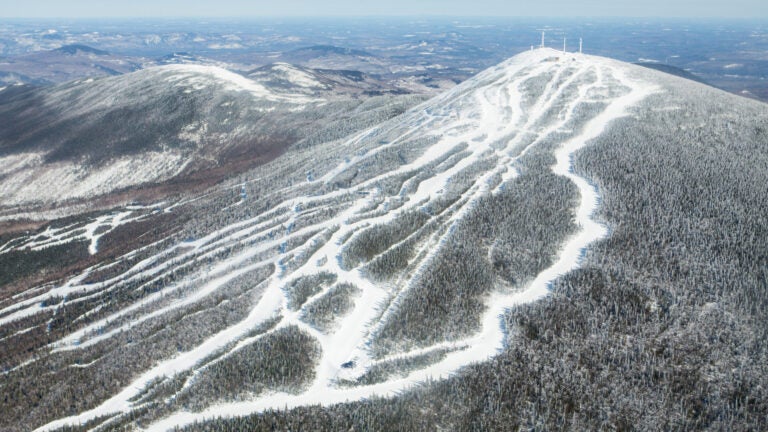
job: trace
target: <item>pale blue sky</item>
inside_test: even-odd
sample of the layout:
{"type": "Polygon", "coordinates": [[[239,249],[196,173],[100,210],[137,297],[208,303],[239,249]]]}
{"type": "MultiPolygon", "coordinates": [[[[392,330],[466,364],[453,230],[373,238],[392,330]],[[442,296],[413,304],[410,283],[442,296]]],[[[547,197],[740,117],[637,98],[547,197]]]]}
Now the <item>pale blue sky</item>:
{"type": "Polygon", "coordinates": [[[434,15],[467,16],[620,16],[645,17],[735,17],[768,18],[768,0],[526,0],[277,0],[87,0],[0,0],[0,17],[64,17],[68,18],[121,17],[238,17],[295,16],[434,15]]]}

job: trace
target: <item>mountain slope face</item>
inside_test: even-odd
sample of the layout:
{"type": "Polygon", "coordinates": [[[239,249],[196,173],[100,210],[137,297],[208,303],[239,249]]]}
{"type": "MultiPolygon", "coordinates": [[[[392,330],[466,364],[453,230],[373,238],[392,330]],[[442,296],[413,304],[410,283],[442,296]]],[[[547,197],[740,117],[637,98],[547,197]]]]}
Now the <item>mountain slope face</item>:
{"type": "MultiPolygon", "coordinates": [[[[479,430],[572,428],[577,429],[760,429],[766,426],[766,272],[766,196],[760,188],[768,174],[766,106],[688,81],[607,59],[542,49],[522,54],[393,119],[345,139],[302,146],[188,203],[157,205],[159,214],[183,208],[195,216],[180,232],[51,284],[29,287],[0,302],[4,379],[1,426],[8,430],[77,428],[165,430],[188,425],[191,430],[296,429],[427,429],[479,430]]],[[[66,243],[65,228],[47,235],[66,243]]]]}
{"type": "MultiPolygon", "coordinates": [[[[0,209],[5,219],[12,219],[22,206],[27,214],[32,204],[42,208],[66,206],[139,186],[147,188],[173,180],[188,185],[209,186],[227,176],[272,159],[297,142],[322,132],[339,136],[351,132],[338,122],[355,110],[355,117],[370,116],[369,123],[391,118],[389,106],[409,104],[405,99],[383,98],[376,100],[307,91],[293,92],[288,89],[275,90],[235,73],[214,66],[168,65],[111,78],[79,81],[44,89],[12,88],[0,92],[0,116],[6,124],[0,131],[0,209]]],[[[153,192],[145,190],[143,199],[151,199],[153,192]]],[[[142,199],[141,193],[133,193],[133,199],[142,199]]],[[[161,190],[154,193],[156,199],[163,196],[161,190]]]]}
{"type": "Polygon", "coordinates": [[[280,89],[297,93],[324,94],[368,94],[405,93],[403,89],[398,88],[387,85],[359,71],[347,70],[312,69],[285,63],[275,63],[254,70],[248,73],[248,77],[272,89],[280,89]]]}

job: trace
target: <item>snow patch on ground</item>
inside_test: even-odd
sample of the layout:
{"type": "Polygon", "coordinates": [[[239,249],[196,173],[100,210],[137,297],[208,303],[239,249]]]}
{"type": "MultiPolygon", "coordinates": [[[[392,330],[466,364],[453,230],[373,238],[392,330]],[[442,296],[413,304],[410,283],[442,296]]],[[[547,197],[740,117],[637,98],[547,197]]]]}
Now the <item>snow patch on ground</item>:
{"type": "Polygon", "coordinates": [[[308,88],[326,87],[325,85],[315,79],[315,77],[308,73],[298,69],[289,64],[283,63],[277,63],[273,66],[273,70],[278,71],[285,79],[298,86],[308,88]]]}
{"type": "Polygon", "coordinates": [[[321,99],[310,98],[304,95],[276,93],[264,86],[244,76],[216,66],[211,66],[187,64],[169,65],[148,69],[167,76],[166,80],[176,85],[196,90],[200,90],[212,85],[224,85],[226,90],[235,91],[247,91],[256,97],[266,101],[304,104],[302,103],[319,102],[321,99]]]}
{"type": "Polygon", "coordinates": [[[0,184],[0,202],[7,206],[12,206],[36,203],[58,203],[73,199],[91,197],[107,193],[117,189],[139,185],[169,178],[181,171],[188,162],[181,154],[168,152],[164,153],[150,152],[139,158],[124,156],[111,161],[99,169],[90,170],[72,162],[64,162],[42,165],[42,155],[28,155],[21,157],[0,158],[0,170],[14,169],[13,174],[4,179],[0,184]],[[6,159],[11,159],[6,167],[6,159]]]}

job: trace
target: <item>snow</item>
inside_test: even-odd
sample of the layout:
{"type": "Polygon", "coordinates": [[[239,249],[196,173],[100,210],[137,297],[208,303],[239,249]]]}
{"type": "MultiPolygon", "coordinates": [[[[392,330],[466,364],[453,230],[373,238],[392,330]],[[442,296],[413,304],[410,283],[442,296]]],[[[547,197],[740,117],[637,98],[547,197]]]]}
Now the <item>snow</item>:
{"type": "Polygon", "coordinates": [[[89,197],[110,192],[114,190],[156,181],[172,177],[184,169],[189,160],[177,152],[148,152],[140,158],[125,156],[114,159],[98,170],[86,170],[74,162],[62,162],[43,165],[43,154],[27,154],[0,158],[0,176],[7,173],[14,173],[4,178],[0,185],[0,202],[7,206],[15,206],[39,202],[58,203],[73,199],[89,197]]]}
{"type": "Polygon", "coordinates": [[[199,90],[212,85],[224,85],[226,90],[235,91],[245,91],[260,99],[267,101],[302,104],[322,101],[319,99],[311,98],[304,95],[277,93],[258,83],[244,76],[220,67],[215,66],[188,64],[173,64],[146,69],[165,76],[166,80],[180,86],[187,87],[193,90],[199,90]]]}
{"type": "MultiPolygon", "coordinates": [[[[298,395],[278,392],[260,395],[249,401],[216,404],[200,412],[178,412],[149,426],[148,430],[164,430],[219,416],[228,417],[313,404],[327,405],[377,396],[393,396],[426,380],[449,377],[465,366],[488,359],[502,350],[506,336],[501,317],[511,308],[542,299],[555,279],[579,266],[586,247],[607,234],[607,228],[592,218],[599,201],[597,188],[573,171],[572,156],[604,131],[616,119],[628,115],[630,109],[656,89],[629,76],[625,64],[602,58],[543,49],[523,53],[478,75],[397,119],[401,132],[396,138],[366,152],[354,153],[311,183],[320,187],[346,171],[364,165],[386,149],[407,143],[410,138],[434,136],[438,138],[420,157],[389,172],[360,182],[350,189],[290,199],[259,216],[223,227],[184,246],[192,249],[169,260],[170,251],[150,257],[124,276],[90,289],[104,289],[142,278],[160,276],[174,267],[173,262],[200,262],[230,244],[254,245],[154,296],[198,285],[186,298],[176,300],[130,321],[147,320],[206,297],[237,276],[265,265],[282,265],[290,255],[308,252],[319,233],[290,251],[280,246],[280,252],[266,257],[262,253],[314,232],[334,234],[298,268],[283,270],[268,280],[263,294],[246,319],[215,334],[196,347],[155,365],[110,399],[88,411],[50,423],[39,431],[132,411],[136,406],[129,401],[153,380],[189,370],[197,375],[208,366],[200,361],[235,342],[235,348],[223,353],[226,357],[261,336],[244,340],[245,333],[271,318],[281,317],[277,329],[294,324],[315,338],[322,348],[314,380],[298,395]],[[555,152],[554,173],[572,181],[581,196],[574,218],[579,230],[564,242],[552,265],[538,274],[529,284],[516,291],[498,290],[488,297],[479,332],[461,340],[445,341],[373,359],[369,349],[376,331],[391,316],[410,287],[408,280],[395,287],[370,281],[356,268],[342,269],[339,258],[348,238],[361,228],[390,222],[405,212],[416,209],[443,193],[453,177],[475,162],[491,159],[496,163],[484,173],[450,206],[440,213],[446,222],[420,246],[418,272],[427,268],[456,225],[481,198],[497,192],[519,174],[516,161],[555,133],[563,133],[579,104],[590,103],[588,95],[608,85],[627,88],[624,94],[607,100],[607,106],[564,140],[555,152]],[[288,310],[282,288],[300,277],[324,271],[334,273],[338,283],[351,283],[361,290],[351,311],[338,319],[335,329],[325,334],[301,321],[301,311],[288,310]],[[354,387],[337,387],[338,379],[356,379],[372,366],[392,359],[416,356],[448,349],[442,360],[379,384],[354,387]],[[411,192],[401,191],[407,198],[397,210],[379,212],[387,206],[376,183],[393,175],[421,172],[463,143],[468,143],[465,155],[452,164],[441,164],[411,192]],[[344,211],[296,230],[291,228],[305,215],[300,210],[314,203],[326,203],[343,199],[344,211]],[[533,105],[524,109],[523,84],[527,79],[553,72],[554,76],[533,105]],[[341,368],[347,361],[355,361],[352,368],[341,368]],[[559,114],[551,116],[551,108],[559,106],[559,114]]],[[[154,300],[153,295],[55,343],[56,350],[75,350],[82,346],[81,340],[106,323],[143,309],[154,300]]],[[[352,149],[377,138],[375,129],[352,136],[343,146],[352,149]]],[[[87,340],[85,344],[97,343],[128,327],[129,323],[87,340]]],[[[82,289],[76,279],[52,292],[82,289]]],[[[235,77],[227,76],[233,85],[256,91],[235,77]]],[[[307,304],[327,293],[330,287],[312,296],[307,304]]]]}
{"type": "Polygon", "coordinates": [[[13,337],[21,335],[29,332],[33,330],[39,326],[33,326],[31,327],[17,331],[14,333],[10,335],[0,338],[0,342],[4,341],[13,337]]]}
{"type": "Polygon", "coordinates": [[[129,218],[135,211],[143,209],[143,207],[129,206],[126,211],[113,213],[97,217],[85,224],[74,224],[59,228],[48,227],[45,231],[31,236],[17,238],[0,246],[0,255],[13,250],[31,250],[38,251],[50,247],[84,240],[89,243],[89,253],[94,256],[98,251],[98,243],[99,239],[119,226],[132,222],[143,219],[145,215],[129,218]]]}
{"type": "Polygon", "coordinates": [[[208,45],[208,49],[220,50],[241,49],[245,48],[242,44],[234,42],[232,43],[215,43],[208,45]]]}
{"type": "Polygon", "coordinates": [[[132,211],[123,212],[99,217],[93,222],[89,224],[85,227],[85,236],[89,243],[89,252],[92,256],[98,253],[98,241],[103,235],[117,227],[126,223],[132,222],[141,218],[127,219],[132,213],[132,211]],[[100,229],[100,228],[107,229],[100,234],[96,234],[96,231],[100,229]]]}
{"type": "Polygon", "coordinates": [[[0,176],[7,175],[12,175],[23,169],[41,164],[44,158],[44,154],[34,153],[22,153],[19,154],[4,156],[0,158],[0,176]]]}
{"type": "Polygon", "coordinates": [[[208,124],[204,122],[196,122],[188,125],[184,127],[178,136],[179,139],[194,143],[199,146],[203,141],[208,132],[208,124]]]}
{"type": "Polygon", "coordinates": [[[300,70],[289,64],[281,63],[277,63],[273,66],[273,70],[280,72],[287,80],[296,85],[301,87],[310,88],[325,87],[325,85],[315,79],[312,75],[300,70]]]}

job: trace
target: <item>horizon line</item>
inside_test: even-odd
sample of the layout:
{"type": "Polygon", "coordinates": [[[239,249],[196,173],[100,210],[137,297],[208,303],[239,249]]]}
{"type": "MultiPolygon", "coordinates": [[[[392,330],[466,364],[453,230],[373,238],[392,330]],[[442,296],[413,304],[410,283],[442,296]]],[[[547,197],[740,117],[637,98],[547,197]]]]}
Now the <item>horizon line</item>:
{"type": "Polygon", "coordinates": [[[94,16],[0,16],[1,19],[10,20],[58,20],[62,19],[75,20],[118,20],[122,19],[126,20],[147,19],[152,20],[175,19],[241,20],[268,19],[394,19],[399,18],[406,19],[410,18],[427,19],[490,19],[494,20],[511,19],[561,19],[568,20],[635,19],[674,20],[703,20],[726,21],[730,20],[747,21],[761,21],[767,19],[768,15],[762,16],[758,15],[744,16],[719,16],[711,15],[689,16],[628,15],[586,15],[582,16],[566,15],[466,15],[434,14],[417,14],[337,15],[279,15],[246,15],[242,16],[213,15],[194,15],[184,16],[164,15],[148,16],[130,15],[120,16],[116,15],[94,16]]]}

